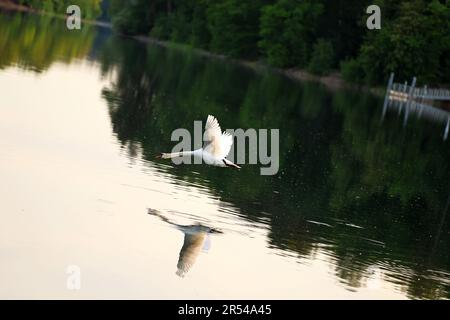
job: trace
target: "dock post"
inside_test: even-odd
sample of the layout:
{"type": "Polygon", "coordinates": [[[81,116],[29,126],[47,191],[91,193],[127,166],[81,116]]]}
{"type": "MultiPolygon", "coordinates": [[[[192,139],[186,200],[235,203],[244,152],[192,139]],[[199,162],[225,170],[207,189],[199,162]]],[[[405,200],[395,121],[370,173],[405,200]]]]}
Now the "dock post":
{"type": "Polygon", "coordinates": [[[391,72],[388,83],[385,96],[385,100],[384,101],[382,115],[381,120],[383,120],[385,116],[387,109],[388,101],[390,96],[390,92],[393,84],[394,77],[394,73],[392,72],[391,72]]]}
{"type": "Polygon", "coordinates": [[[422,92],[420,102],[420,109],[418,115],[419,118],[421,118],[423,111],[423,106],[425,99],[425,97],[427,93],[427,85],[425,85],[422,90],[422,92]]]}
{"type": "Polygon", "coordinates": [[[450,116],[447,120],[446,126],[444,130],[444,134],[443,139],[445,141],[447,140],[449,131],[450,123],[450,116]]]}
{"type": "Polygon", "coordinates": [[[404,121],[403,125],[406,126],[407,121],[409,114],[410,105],[413,98],[416,82],[416,77],[413,77],[412,83],[408,94],[407,99],[405,110],[404,121]]]}
{"type": "MultiPolygon", "coordinates": [[[[398,115],[400,116],[401,113],[404,105],[406,103],[403,101],[403,97],[402,99],[398,99],[399,110],[398,115]]],[[[402,93],[406,93],[407,92],[408,84],[407,86],[407,82],[406,80],[401,91],[402,93]]]]}

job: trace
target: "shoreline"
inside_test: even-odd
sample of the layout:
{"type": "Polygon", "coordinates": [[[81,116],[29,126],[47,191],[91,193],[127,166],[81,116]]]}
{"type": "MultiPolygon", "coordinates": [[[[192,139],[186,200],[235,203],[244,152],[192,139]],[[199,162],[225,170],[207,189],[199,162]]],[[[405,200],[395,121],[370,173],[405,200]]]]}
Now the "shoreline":
{"type": "Polygon", "coordinates": [[[322,84],[330,90],[332,91],[344,89],[368,93],[379,96],[384,96],[386,88],[354,84],[343,79],[338,71],[333,71],[329,74],[325,76],[317,76],[303,69],[289,68],[284,69],[275,67],[256,61],[252,61],[240,59],[232,58],[225,55],[212,52],[204,49],[192,47],[187,44],[161,40],[143,35],[136,35],[132,36],[114,33],[117,35],[134,39],[141,42],[153,44],[165,47],[169,47],[177,48],[181,50],[186,49],[194,51],[197,54],[210,58],[225,60],[232,63],[238,64],[241,66],[249,68],[257,72],[264,70],[273,72],[289,78],[295,81],[302,82],[308,81],[322,84]]]}
{"type": "MultiPolygon", "coordinates": [[[[326,75],[322,76],[315,75],[303,69],[291,68],[277,68],[258,61],[252,61],[241,59],[232,58],[225,55],[212,52],[205,49],[192,47],[188,44],[161,40],[145,35],[127,35],[114,32],[113,34],[119,36],[134,39],[141,42],[154,44],[165,47],[174,47],[183,50],[189,49],[200,55],[210,58],[225,60],[251,69],[257,72],[266,71],[270,71],[299,82],[316,82],[323,85],[332,92],[343,89],[368,93],[378,96],[384,96],[385,92],[385,88],[357,84],[349,82],[343,79],[339,71],[335,70],[326,75]]],[[[45,15],[65,19],[65,15],[50,13],[22,5],[17,4],[9,0],[0,0],[0,8],[9,11],[27,12],[33,14],[45,15]]],[[[112,23],[95,20],[87,20],[83,19],[82,22],[101,27],[112,29],[112,23]]]]}

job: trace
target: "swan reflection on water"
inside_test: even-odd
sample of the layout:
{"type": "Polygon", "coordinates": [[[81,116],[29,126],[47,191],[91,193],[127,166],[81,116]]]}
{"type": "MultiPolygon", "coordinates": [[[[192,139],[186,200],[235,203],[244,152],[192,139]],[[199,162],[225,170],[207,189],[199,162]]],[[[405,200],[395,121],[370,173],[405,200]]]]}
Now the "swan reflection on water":
{"type": "Polygon", "coordinates": [[[172,222],[159,211],[149,208],[147,213],[158,217],[165,222],[173,226],[184,233],[184,240],[183,245],[180,251],[177,266],[177,270],[176,274],[181,277],[184,277],[194,264],[198,256],[201,251],[208,252],[210,245],[210,239],[209,235],[213,233],[218,234],[224,233],[222,231],[203,225],[199,223],[191,225],[183,225],[172,222]]]}

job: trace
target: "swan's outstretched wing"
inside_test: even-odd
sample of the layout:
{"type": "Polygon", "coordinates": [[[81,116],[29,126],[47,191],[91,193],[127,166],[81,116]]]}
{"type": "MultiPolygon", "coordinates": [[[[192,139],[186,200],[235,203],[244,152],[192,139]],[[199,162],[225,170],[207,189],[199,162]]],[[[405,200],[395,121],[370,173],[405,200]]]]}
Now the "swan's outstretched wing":
{"type": "Polygon", "coordinates": [[[214,116],[208,115],[205,127],[204,136],[204,140],[206,143],[208,145],[215,142],[215,141],[219,141],[222,134],[220,126],[217,120],[214,116]]]}
{"type": "Polygon", "coordinates": [[[229,133],[224,131],[221,137],[221,150],[222,152],[220,156],[221,158],[225,158],[228,154],[229,153],[233,143],[233,136],[229,133]]]}
{"type": "Polygon", "coordinates": [[[232,135],[226,132],[222,132],[219,124],[217,120],[214,116],[208,115],[205,128],[204,137],[205,144],[203,149],[208,152],[215,157],[220,158],[225,158],[228,154],[231,148],[233,141],[232,135]]]}

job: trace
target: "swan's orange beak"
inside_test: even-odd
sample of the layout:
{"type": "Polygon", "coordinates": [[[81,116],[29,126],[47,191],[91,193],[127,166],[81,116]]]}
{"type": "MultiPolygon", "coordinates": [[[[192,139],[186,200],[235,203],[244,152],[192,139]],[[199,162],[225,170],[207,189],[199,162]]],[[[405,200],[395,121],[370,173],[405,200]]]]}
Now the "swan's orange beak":
{"type": "Polygon", "coordinates": [[[160,153],[156,155],[155,158],[157,159],[161,159],[162,157],[162,153],[160,153]]]}

